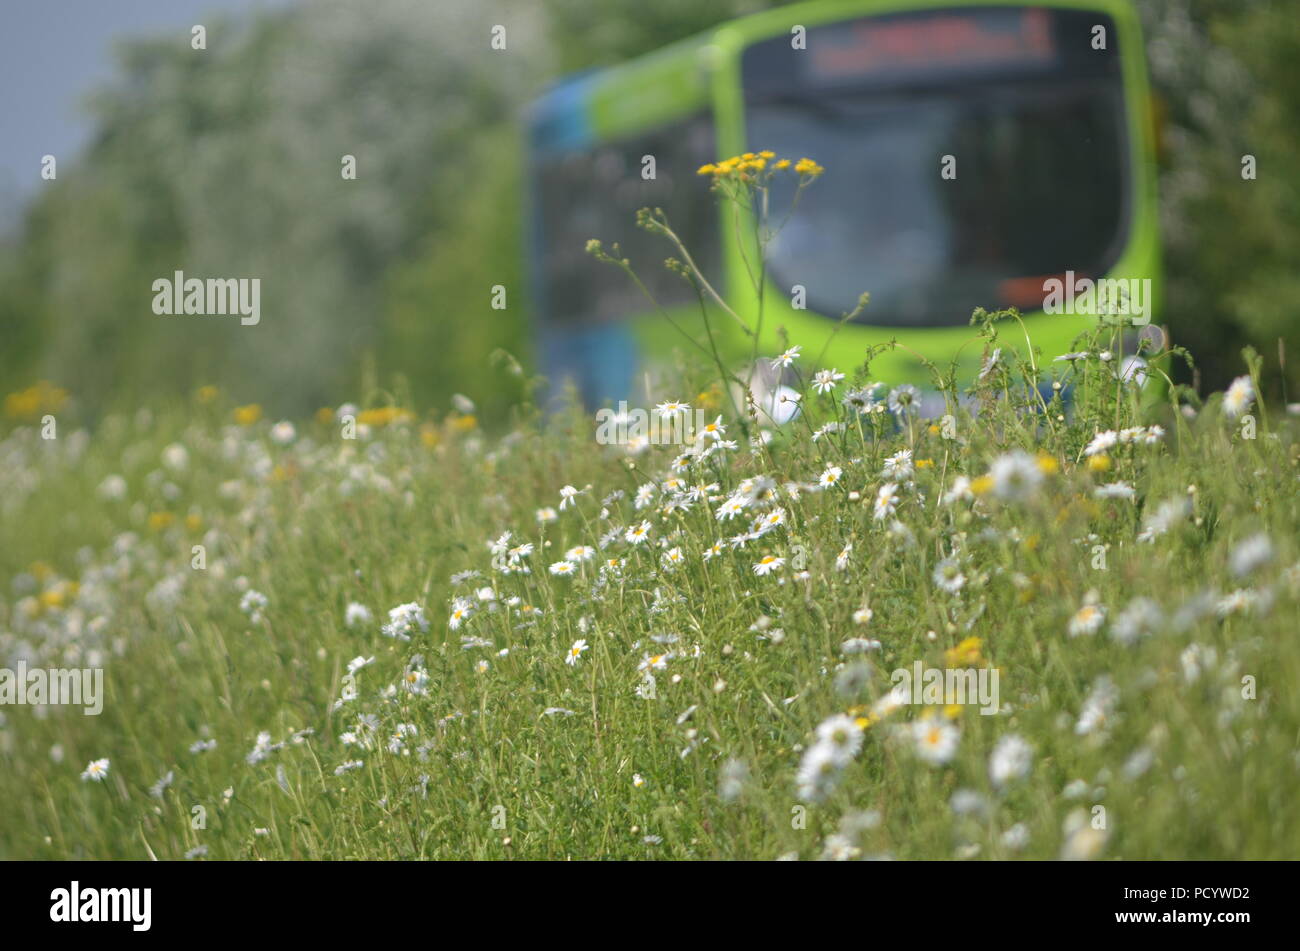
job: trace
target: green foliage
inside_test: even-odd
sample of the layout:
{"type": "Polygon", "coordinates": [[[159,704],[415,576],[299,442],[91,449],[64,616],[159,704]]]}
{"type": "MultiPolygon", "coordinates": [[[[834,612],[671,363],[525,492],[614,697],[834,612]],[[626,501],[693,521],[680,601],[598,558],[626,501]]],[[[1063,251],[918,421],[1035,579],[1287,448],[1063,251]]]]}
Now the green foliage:
{"type": "Polygon", "coordinates": [[[705,4],[690,0],[664,0],[651,4],[633,0],[607,0],[597,9],[587,0],[548,0],[550,34],[555,44],[561,71],[566,72],[615,64],[688,37],[739,16],[783,5],[782,0],[719,0],[705,4]]]}
{"type": "Polygon", "coordinates": [[[514,128],[504,127],[474,143],[476,159],[448,166],[443,187],[460,191],[462,199],[447,206],[445,225],[430,232],[411,257],[390,267],[384,297],[385,334],[377,356],[381,367],[410,367],[413,355],[430,362],[425,366],[411,366],[410,381],[415,405],[443,404],[450,392],[473,393],[486,417],[500,420],[520,396],[519,388],[507,385],[488,389],[482,385],[485,356],[498,346],[516,354],[528,354],[531,345],[522,260],[523,241],[516,212],[523,198],[517,173],[520,150],[514,128]],[[494,284],[507,289],[506,309],[494,310],[488,304],[494,284]]]}
{"type": "Polygon", "coordinates": [[[1300,286],[1295,264],[1300,258],[1300,177],[1294,172],[1300,109],[1300,23],[1289,0],[1262,0],[1246,3],[1217,0],[1154,0],[1143,4],[1155,87],[1167,102],[1166,167],[1161,181],[1169,286],[1165,319],[1176,339],[1196,353],[1205,385],[1219,387],[1243,370],[1235,356],[1247,342],[1266,355],[1274,385],[1295,394],[1300,386],[1300,322],[1295,315],[1300,286]],[[1255,157],[1258,178],[1243,181],[1242,160],[1247,154],[1255,157]],[[1290,357],[1279,374],[1279,339],[1290,357]]]}

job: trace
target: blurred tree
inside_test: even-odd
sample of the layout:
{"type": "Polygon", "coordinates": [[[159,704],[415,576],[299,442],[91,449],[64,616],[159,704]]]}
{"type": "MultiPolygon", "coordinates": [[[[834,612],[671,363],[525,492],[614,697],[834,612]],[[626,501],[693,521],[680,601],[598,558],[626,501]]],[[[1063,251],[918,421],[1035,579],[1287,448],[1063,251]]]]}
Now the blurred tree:
{"type": "Polygon", "coordinates": [[[1202,389],[1220,388],[1245,369],[1239,350],[1250,343],[1264,355],[1271,385],[1285,379],[1292,400],[1300,389],[1300,176],[1296,171],[1297,131],[1300,127],[1300,22],[1293,0],[1143,0],[1153,82],[1168,105],[1166,165],[1161,177],[1162,225],[1168,281],[1165,317],[1176,340],[1191,349],[1200,367],[1202,389]],[[1285,377],[1278,373],[1278,339],[1284,340],[1288,357],[1285,377]],[[1243,179],[1243,156],[1255,157],[1257,178],[1243,179]]]}
{"type": "Polygon", "coordinates": [[[783,5],[794,0],[714,0],[706,4],[695,0],[657,0],[653,4],[639,0],[603,0],[597,4],[589,0],[547,0],[550,29],[560,70],[566,72],[611,65],[693,35],[715,25],[739,16],[783,5]]]}
{"type": "Polygon", "coordinates": [[[473,162],[447,164],[443,186],[458,191],[460,199],[444,207],[439,227],[427,230],[414,256],[396,263],[389,271],[384,300],[384,332],[378,354],[380,367],[409,366],[411,354],[428,356],[428,367],[410,371],[410,388],[420,405],[435,403],[444,409],[449,393],[469,394],[488,418],[500,418],[520,397],[519,382],[488,366],[490,352],[500,347],[525,360],[530,348],[520,215],[522,197],[520,128],[507,122],[483,133],[473,162]],[[497,311],[489,306],[493,286],[505,287],[507,308],[497,311]],[[431,307],[446,317],[442,320],[430,320],[431,307]]]}
{"type": "MultiPolygon", "coordinates": [[[[392,0],[374,5],[325,0],[249,21],[209,23],[207,51],[192,51],[188,34],[128,42],[121,48],[121,77],[94,98],[98,135],[79,163],[68,164],[34,207],[3,271],[4,375],[18,384],[37,374],[68,381],[88,403],[174,393],[216,381],[242,401],[259,400],[286,414],[355,396],[362,351],[380,351],[392,359],[379,372],[439,381],[467,368],[443,365],[446,355],[482,354],[522,339],[520,307],[504,323],[489,321],[485,287],[480,319],[446,310],[435,296],[423,301],[422,317],[442,346],[413,352],[387,340],[386,295],[391,278],[426,248],[432,234],[451,243],[450,230],[475,225],[476,210],[465,204],[498,194],[482,180],[489,168],[498,190],[511,195],[513,170],[484,160],[490,131],[508,126],[546,68],[543,20],[526,1],[392,0]],[[245,328],[236,317],[154,316],[152,282],[178,270],[188,277],[261,278],[261,322],[245,328]],[[506,53],[490,49],[490,29],[498,21],[511,25],[506,53]],[[356,180],[341,176],[344,155],[356,156],[356,180]]],[[[518,242],[498,240],[483,252],[505,261],[495,271],[517,269],[518,242]]],[[[441,288],[475,279],[450,259],[441,288]]],[[[407,334],[410,312],[399,315],[397,335],[407,334]]],[[[500,203],[481,212],[501,217],[500,203]]]]}

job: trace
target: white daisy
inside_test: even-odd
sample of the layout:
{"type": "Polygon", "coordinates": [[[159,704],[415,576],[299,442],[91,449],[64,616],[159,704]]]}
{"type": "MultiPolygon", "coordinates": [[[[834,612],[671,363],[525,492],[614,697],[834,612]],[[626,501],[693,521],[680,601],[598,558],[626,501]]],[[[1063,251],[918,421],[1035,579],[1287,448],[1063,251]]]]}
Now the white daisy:
{"type": "Polygon", "coordinates": [[[826,798],[838,782],[841,774],[841,761],[835,749],[828,744],[815,743],[805,751],[796,774],[796,784],[799,798],[806,802],[815,803],[820,802],[826,798]]]}
{"type": "Polygon", "coordinates": [[[886,458],[882,472],[882,476],[890,481],[897,482],[905,481],[911,477],[914,471],[912,451],[904,449],[886,458]]]}
{"type": "Polygon", "coordinates": [[[835,754],[836,760],[841,764],[846,763],[854,757],[861,747],[863,740],[863,732],[854,718],[846,714],[835,714],[823,721],[816,729],[816,736],[819,744],[826,744],[835,754]]]}
{"type": "Polygon", "coordinates": [[[1017,502],[1032,496],[1040,486],[1044,478],[1044,474],[1033,457],[1023,450],[1014,450],[996,458],[990,468],[991,490],[993,495],[1004,502],[1017,502]]]}
{"type": "Polygon", "coordinates": [[[1138,542],[1149,542],[1168,532],[1176,525],[1186,518],[1190,511],[1190,503],[1186,497],[1175,497],[1161,503],[1155,510],[1145,515],[1142,530],[1137,537],[1138,542]]]}
{"type": "Polygon", "coordinates": [[[951,504],[958,501],[973,499],[970,479],[962,474],[955,477],[949,490],[943,495],[944,504],[951,504]]]}
{"type": "Polygon", "coordinates": [[[920,394],[918,388],[910,384],[901,384],[893,389],[888,398],[888,404],[890,411],[897,415],[915,414],[919,410],[920,394]]]}
{"type": "Polygon", "coordinates": [[[927,717],[913,722],[911,729],[917,754],[927,762],[940,766],[950,761],[956,753],[961,733],[955,726],[937,717],[927,717]]]}
{"type": "Polygon", "coordinates": [[[649,537],[652,526],[649,520],[643,520],[640,524],[629,527],[625,534],[625,538],[629,543],[636,544],[644,543],[649,537]]]}
{"type": "Polygon", "coordinates": [[[801,345],[797,345],[788,349],[779,356],[771,361],[771,368],[776,369],[791,366],[796,359],[800,356],[801,350],[801,345]]]}
{"type": "Polygon", "coordinates": [[[469,619],[473,612],[473,602],[466,598],[458,597],[453,600],[449,618],[449,626],[450,630],[456,630],[469,619]]]}
{"type": "Polygon", "coordinates": [[[399,605],[389,611],[389,622],[383,626],[382,632],[385,636],[404,641],[409,641],[414,633],[425,633],[430,629],[422,607],[416,601],[404,604],[399,605]]]}
{"type": "Polygon", "coordinates": [[[1110,626],[1110,635],[1116,641],[1122,644],[1132,644],[1141,637],[1154,632],[1163,622],[1163,614],[1154,600],[1143,596],[1137,596],[1114,618],[1110,626]]]}
{"type": "Polygon", "coordinates": [[[663,670],[667,668],[667,662],[674,656],[670,653],[663,653],[654,655],[646,654],[638,666],[638,671],[663,670]]]}
{"type": "Polygon", "coordinates": [[[897,507],[899,499],[897,492],[897,485],[893,483],[884,483],[878,491],[873,506],[873,513],[875,520],[880,521],[892,516],[897,507]]]}
{"type": "Polygon", "coordinates": [[[1116,445],[1119,441],[1119,436],[1114,430],[1107,430],[1096,434],[1085,449],[1085,455],[1091,457],[1107,451],[1116,445]]]}
{"type": "Polygon", "coordinates": [[[281,446],[286,446],[293,442],[296,437],[296,430],[292,422],[285,420],[277,423],[270,428],[269,435],[272,441],[281,446]]]}
{"type": "Polygon", "coordinates": [[[949,593],[955,594],[960,592],[966,581],[965,576],[961,570],[960,563],[954,558],[945,558],[936,565],[932,577],[936,586],[949,593]]]}
{"type": "Polygon", "coordinates": [[[1007,734],[1002,737],[995,746],[990,756],[989,767],[990,777],[994,785],[1000,788],[1027,775],[1032,764],[1033,750],[1023,738],[1015,734],[1007,734]]]}
{"type": "Polygon", "coordinates": [[[818,371],[814,376],[812,385],[817,392],[823,394],[832,391],[838,382],[844,379],[845,375],[832,368],[818,371]]]}
{"type": "Polygon", "coordinates": [[[840,646],[841,654],[850,655],[862,654],[880,650],[882,645],[878,639],[856,637],[845,640],[840,646]]]}
{"type": "Polygon", "coordinates": [[[1103,499],[1114,499],[1133,500],[1136,496],[1135,489],[1129,484],[1122,482],[1112,482],[1100,486],[1094,490],[1094,496],[1103,499]]]}
{"type": "Polygon", "coordinates": [[[1102,607],[1091,602],[1082,606],[1071,618],[1068,625],[1068,634],[1072,637],[1083,635],[1092,635],[1098,631],[1105,620],[1105,613],[1102,607]]]}
{"type": "Polygon", "coordinates": [[[716,511],[715,516],[718,521],[729,520],[740,514],[750,502],[749,496],[740,493],[736,493],[723,502],[716,511]]]}
{"type": "Polygon", "coordinates": [[[1272,560],[1274,552],[1270,537],[1263,533],[1256,533],[1235,546],[1229,557],[1229,567],[1233,574],[1240,578],[1252,573],[1272,560]]]}
{"type": "Polygon", "coordinates": [[[375,658],[374,656],[367,658],[361,654],[349,661],[347,668],[347,673],[352,674],[374,662],[375,658]]]}
{"type": "Polygon", "coordinates": [[[726,434],[726,430],[725,426],[722,422],[722,416],[718,415],[713,422],[705,424],[701,429],[699,434],[701,438],[705,438],[719,440],[726,434]]]}
{"type": "Polygon", "coordinates": [[[1242,376],[1233,380],[1225,394],[1223,402],[1224,412],[1231,418],[1239,417],[1248,411],[1253,403],[1256,395],[1252,380],[1249,376],[1242,376]]]}

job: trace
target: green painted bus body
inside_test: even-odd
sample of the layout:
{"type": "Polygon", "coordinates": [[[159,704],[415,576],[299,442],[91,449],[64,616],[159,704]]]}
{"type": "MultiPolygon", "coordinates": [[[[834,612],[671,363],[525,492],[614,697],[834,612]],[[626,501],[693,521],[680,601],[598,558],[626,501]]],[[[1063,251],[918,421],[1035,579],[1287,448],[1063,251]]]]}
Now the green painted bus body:
{"type": "MultiPolygon", "coordinates": [[[[768,147],[766,143],[745,141],[744,99],[741,80],[741,54],[752,43],[791,33],[793,26],[811,27],[867,15],[962,7],[1026,6],[1022,0],[815,0],[745,17],[596,75],[586,117],[597,142],[613,141],[702,111],[712,115],[719,158],[768,147]]],[[[1130,0],[1037,0],[1032,6],[1097,12],[1111,17],[1118,33],[1128,135],[1129,195],[1127,242],[1115,264],[1097,280],[1150,280],[1152,315],[1161,312],[1160,247],[1158,236],[1154,130],[1140,25],[1130,0]]],[[[957,358],[959,379],[970,379],[982,360],[969,325],[918,328],[871,326],[869,306],[861,321],[843,324],[826,348],[821,365],[848,368],[860,365],[869,346],[894,340],[901,346],[877,356],[871,363],[871,377],[887,383],[926,383],[924,369],[911,350],[945,368],[957,358]]],[[[791,307],[789,289],[768,285],[765,292],[758,355],[779,353],[784,339],[803,345],[806,354],[820,354],[840,315],[816,313],[791,307]]],[[[1022,313],[1024,331],[1013,325],[998,342],[1027,356],[1031,345],[1047,359],[1070,350],[1073,339],[1095,325],[1098,318],[1067,313],[1050,315],[1039,310],[1022,313]]],[[[752,223],[721,218],[724,296],[736,311],[757,325],[761,303],[746,270],[746,253],[753,261],[752,223]]],[[[662,359],[683,343],[679,332],[655,314],[627,315],[645,358],[662,359]]],[[[728,318],[714,311],[709,321],[723,355],[734,362],[751,357],[755,344],[728,318]]],[[[697,334],[705,333],[698,307],[672,309],[673,321],[697,334]]]]}

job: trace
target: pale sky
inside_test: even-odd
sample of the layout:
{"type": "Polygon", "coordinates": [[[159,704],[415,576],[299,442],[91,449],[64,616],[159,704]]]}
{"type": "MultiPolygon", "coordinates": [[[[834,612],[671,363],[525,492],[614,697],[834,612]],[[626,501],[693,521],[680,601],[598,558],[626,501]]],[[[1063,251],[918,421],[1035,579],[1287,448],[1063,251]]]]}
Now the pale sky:
{"type": "Polygon", "coordinates": [[[114,41],[120,38],[177,31],[179,42],[188,43],[190,28],[212,12],[230,16],[291,5],[296,0],[0,0],[0,232],[12,226],[21,208],[41,186],[40,165],[42,155],[54,154],[61,165],[76,156],[92,130],[82,101],[88,92],[115,74],[114,41]]]}

